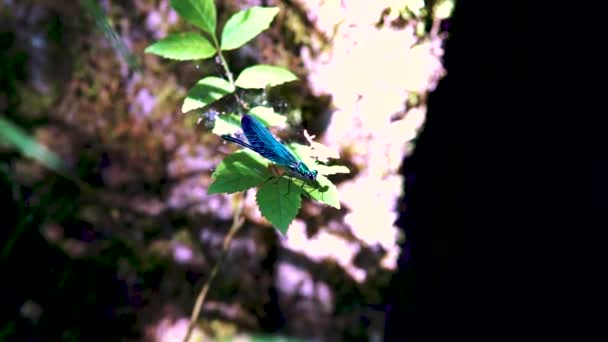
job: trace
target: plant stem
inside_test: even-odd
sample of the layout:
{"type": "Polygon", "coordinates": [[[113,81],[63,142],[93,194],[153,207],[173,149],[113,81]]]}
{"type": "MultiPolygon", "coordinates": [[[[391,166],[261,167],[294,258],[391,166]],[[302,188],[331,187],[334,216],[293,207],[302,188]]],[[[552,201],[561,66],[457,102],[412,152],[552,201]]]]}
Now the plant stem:
{"type": "MultiPolygon", "coordinates": [[[[218,52],[218,56],[220,61],[220,64],[223,68],[228,79],[228,80],[232,86],[236,88],[235,82],[233,76],[223,55],[218,40],[217,42],[217,38],[214,36],[213,35],[213,40],[215,45],[218,52]]],[[[234,95],[237,100],[241,106],[247,110],[249,110],[249,107],[245,101],[244,101],[239,97],[237,92],[235,92],[234,95]]]]}
{"type": "Polygon", "coordinates": [[[209,276],[200,291],[195,303],[191,316],[190,321],[186,335],[183,342],[189,342],[193,330],[199,318],[201,310],[210,287],[210,286],[217,274],[221,265],[225,259],[228,253],[232,239],[244,223],[244,217],[241,215],[244,203],[243,198],[238,198],[233,216],[233,223],[223,241],[222,248],[222,253],[211,271],[209,276]]]}
{"type": "Polygon", "coordinates": [[[221,64],[231,85],[235,85],[233,76],[223,55],[222,52],[220,45],[216,37],[214,36],[213,35],[213,40],[217,50],[218,56],[220,60],[220,64],[221,64]]]}

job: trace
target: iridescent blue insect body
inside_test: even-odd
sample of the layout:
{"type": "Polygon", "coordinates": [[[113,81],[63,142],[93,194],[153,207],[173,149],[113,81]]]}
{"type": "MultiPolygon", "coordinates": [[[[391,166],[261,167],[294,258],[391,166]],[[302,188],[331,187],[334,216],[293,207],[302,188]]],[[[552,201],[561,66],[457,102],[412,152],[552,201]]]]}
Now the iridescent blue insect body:
{"type": "Polygon", "coordinates": [[[241,118],[241,125],[243,132],[249,143],[243,141],[228,135],[222,135],[222,138],[228,141],[233,142],[250,149],[258,153],[267,159],[290,170],[294,173],[305,178],[315,181],[318,173],[317,170],[311,170],[282,144],[274,138],[267,128],[254,117],[246,114],[241,118]]]}

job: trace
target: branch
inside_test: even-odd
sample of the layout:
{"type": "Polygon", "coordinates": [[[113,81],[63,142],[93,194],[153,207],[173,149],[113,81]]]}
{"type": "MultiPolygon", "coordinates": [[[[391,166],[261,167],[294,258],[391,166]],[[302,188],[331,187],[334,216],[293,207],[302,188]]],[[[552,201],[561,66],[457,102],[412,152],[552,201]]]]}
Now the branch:
{"type": "Polygon", "coordinates": [[[244,203],[243,199],[239,197],[233,216],[233,223],[229,231],[225,237],[222,246],[222,254],[211,271],[209,277],[203,286],[196,300],[191,316],[190,321],[186,335],[183,342],[189,342],[193,330],[199,318],[201,310],[210,287],[210,286],[217,274],[221,265],[227,256],[231,242],[233,238],[243,224],[245,219],[241,215],[244,203]]]}

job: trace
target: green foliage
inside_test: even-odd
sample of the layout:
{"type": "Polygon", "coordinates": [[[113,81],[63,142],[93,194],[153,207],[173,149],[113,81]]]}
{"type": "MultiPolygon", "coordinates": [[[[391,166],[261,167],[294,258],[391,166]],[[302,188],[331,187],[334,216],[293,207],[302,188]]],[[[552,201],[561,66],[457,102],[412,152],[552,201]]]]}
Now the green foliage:
{"type": "Polygon", "coordinates": [[[215,55],[216,51],[212,43],[206,38],[194,32],[183,32],[185,33],[172,34],[148,47],[145,50],[146,53],[151,53],[170,59],[183,61],[184,60],[191,60],[206,59],[215,55]]]}
{"type": "Polygon", "coordinates": [[[265,162],[263,158],[252,151],[246,150],[240,150],[224,158],[212,175],[214,181],[208,190],[208,194],[221,193],[233,193],[243,191],[256,186],[273,175],[265,166],[265,162]]]}
{"type": "Polygon", "coordinates": [[[59,157],[43,145],[38,142],[19,127],[4,118],[0,117],[0,144],[9,143],[15,147],[24,155],[38,161],[50,169],[57,171],[61,170],[62,166],[62,163],[59,157]]]}
{"type": "Polygon", "coordinates": [[[235,49],[242,46],[269,27],[271,22],[279,11],[278,7],[253,7],[246,10],[234,14],[227,22],[223,30],[221,40],[221,49],[225,51],[235,49]]]}
{"type": "MultiPolygon", "coordinates": [[[[288,146],[295,153],[308,165],[315,165],[316,170],[322,175],[330,175],[342,173],[350,173],[350,170],[346,166],[338,165],[328,165],[317,163],[315,163],[315,160],[320,159],[321,156],[309,146],[293,143],[288,146]]],[[[322,156],[326,159],[335,158],[339,158],[339,154],[334,156],[322,156]]],[[[314,144],[322,145],[318,143],[314,144]]]]}
{"type": "MultiPolygon", "coordinates": [[[[313,199],[331,206],[337,209],[340,209],[339,194],[336,187],[328,178],[321,174],[319,174],[316,179],[319,186],[313,187],[305,185],[302,190],[306,192],[304,194],[313,199]]],[[[297,179],[299,180],[295,180],[296,185],[302,184],[302,180],[297,179]]]]}
{"type": "Polygon", "coordinates": [[[216,8],[213,0],[171,0],[171,5],[177,12],[184,19],[212,36],[215,36],[216,25],[217,19],[216,8]]]}
{"type": "Polygon", "coordinates": [[[282,125],[286,123],[286,117],[282,115],[276,113],[273,108],[261,106],[253,107],[249,112],[267,126],[278,126],[282,125]]]}
{"type": "Polygon", "coordinates": [[[320,173],[326,175],[330,175],[344,173],[350,173],[350,171],[346,166],[338,165],[331,165],[333,166],[323,165],[320,164],[316,166],[316,168],[319,172],[320,173]]]}
{"type": "Polygon", "coordinates": [[[270,87],[297,80],[296,76],[288,70],[278,67],[267,65],[256,65],[243,70],[235,82],[236,86],[249,89],[254,88],[262,89],[268,87],[270,87]]]}
{"type": "Polygon", "coordinates": [[[222,115],[216,118],[215,124],[213,128],[212,133],[220,136],[225,134],[230,135],[236,133],[240,131],[240,116],[231,112],[230,114],[222,115]]]}
{"type": "Polygon", "coordinates": [[[264,183],[258,191],[256,197],[256,201],[263,216],[271,222],[282,234],[286,234],[289,224],[292,222],[301,206],[301,195],[297,189],[288,189],[290,180],[282,177],[264,183]]]}
{"type": "Polygon", "coordinates": [[[192,110],[200,108],[212,103],[224,96],[231,93],[235,90],[234,86],[227,81],[221,78],[213,76],[208,76],[198,81],[196,85],[190,89],[182,106],[182,112],[186,113],[192,110]]]}
{"type": "Polygon", "coordinates": [[[285,233],[289,225],[295,217],[300,206],[302,195],[338,209],[340,208],[339,196],[336,186],[324,175],[344,172],[348,169],[343,166],[326,166],[319,164],[315,164],[313,160],[305,155],[299,155],[298,151],[307,150],[307,146],[296,144],[287,145],[301,160],[319,171],[316,183],[309,180],[304,180],[288,174],[279,176],[271,171],[271,163],[260,155],[250,150],[240,150],[226,157],[211,176],[214,180],[207,193],[232,193],[246,190],[260,185],[256,198],[256,201],[263,216],[271,222],[281,233],[285,233]]]}
{"type": "MultiPolygon", "coordinates": [[[[217,117],[212,132],[217,135],[229,134],[229,135],[241,132],[240,121],[241,116],[234,113],[226,114],[217,117]]],[[[256,106],[249,111],[248,113],[254,116],[266,125],[269,126],[278,126],[284,124],[286,121],[286,117],[279,114],[275,113],[273,108],[261,106],[256,106]]]]}
{"type": "MultiPolygon", "coordinates": [[[[172,0],[171,5],[183,18],[203,31],[201,35],[194,32],[186,32],[171,35],[147,47],[145,52],[176,60],[189,60],[206,59],[217,56],[225,72],[226,79],[214,76],[207,76],[198,81],[188,92],[181,109],[183,113],[195,112],[204,120],[213,121],[212,133],[217,135],[234,134],[241,131],[240,118],[245,112],[253,115],[268,127],[285,126],[286,117],[275,112],[265,99],[265,91],[271,87],[297,80],[297,76],[287,69],[269,65],[254,65],[242,71],[235,81],[221,52],[239,48],[267,29],[279,11],[279,7],[254,7],[235,13],[226,23],[221,33],[221,45],[216,34],[217,16],[214,2],[210,0],[172,0]]],[[[340,205],[337,187],[325,176],[340,173],[349,173],[345,166],[319,164],[317,160],[327,160],[318,153],[324,146],[314,142],[316,151],[309,146],[294,144],[288,146],[306,165],[319,172],[316,181],[295,177],[291,173],[283,174],[265,158],[250,150],[240,150],[224,158],[212,175],[213,182],[208,189],[208,194],[241,192],[259,186],[256,201],[263,216],[284,234],[301,207],[302,195],[339,209],[340,205]]],[[[339,158],[337,154],[330,158],[339,158]]]]}
{"type": "Polygon", "coordinates": [[[110,42],[119,55],[126,61],[131,69],[140,69],[140,65],[135,56],[124,43],[117,32],[112,27],[109,19],[102,9],[99,1],[93,0],[82,0],[81,3],[84,8],[93,18],[97,26],[110,42]]]}

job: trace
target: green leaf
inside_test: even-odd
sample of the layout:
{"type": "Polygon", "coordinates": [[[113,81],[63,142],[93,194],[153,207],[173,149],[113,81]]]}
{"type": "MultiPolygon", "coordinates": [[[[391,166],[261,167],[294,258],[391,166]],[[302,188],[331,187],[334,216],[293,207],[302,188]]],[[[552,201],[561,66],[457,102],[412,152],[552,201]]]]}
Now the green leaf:
{"type": "Polygon", "coordinates": [[[305,145],[297,143],[289,143],[288,145],[289,149],[293,151],[307,166],[311,165],[315,165],[313,157],[312,159],[313,154],[310,146],[305,145]]]}
{"type": "Polygon", "coordinates": [[[194,60],[205,59],[215,55],[216,51],[211,42],[206,38],[194,32],[183,32],[185,33],[172,34],[146,48],[145,52],[161,56],[170,59],[183,61],[184,60],[194,60]]]}
{"type": "Polygon", "coordinates": [[[340,209],[339,195],[336,186],[326,177],[322,171],[326,171],[331,172],[328,174],[337,173],[346,173],[350,172],[345,166],[328,166],[316,163],[309,154],[311,148],[308,146],[296,143],[291,143],[286,146],[299,157],[303,163],[308,166],[311,170],[315,170],[319,171],[317,178],[317,183],[313,186],[309,180],[304,180],[293,177],[292,180],[297,187],[301,190],[302,194],[306,195],[311,198],[323,203],[327,204],[337,209],[340,209]],[[345,171],[344,169],[348,170],[348,172],[334,172],[337,171],[345,171]]]}
{"type": "Polygon", "coordinates": [[[239,192],[254,187],[268,179],[274,174],[267,168],[267,162],[253,152],[248,150],[241,150],[227,156],[218,166],[211,178],[215,180],[208,189],[208,194],[223,193],[230,193],[239,192]]]}
{"type": "Polygon", "coordinates": [[[350,173],[350,169],[348,167],[341,165],[327,165],[319,163],[315,161],[317,157],[317,151],[308,146],[295,143],[290,143],[289,147],[309,168],[317,170],[320,174],[325,175],[329,175],[343,173],[350,173]]]}
{"type": "Polygon", "coordinates": [[[221,115],[216,118],[212,132],[213,133],[220,136],[224,134],[228,134],[229,135],[234,134],[241,131],[240,116],[235,114],[227,114],[225,115],[221,115]]]}
{"type": "Polygon", "coordinates": [[[221,37],[221,49],[225,51],[235,49],[240,47],[252,39],[260,33],[269,27],[275,16],[279,11],[279,7],[261,7],[257,6],[235,13],[227,22],[223,29],[221,37]]]}
{"type": "Polygon", "coordinates": [[[311,155],[315,157],[318,161],[327,162],[331,159],[339,159],[340,157],[339,152],[324,145],[320,143],[313,141],[309,141],[310,145],[311,155]]]}
{"type": "Polygon", "coordinates": [[[236,86],[243,88],[253,88],[262,89],[268,86],[272,87],[278,85],[296,80],[297,80],[297,76],[290,71],[284,68],[268,65],[255,65],[242,71],[235,82],[236,86]]]}
{"type": "Polygon", "coordinates": [[[217,16],[216,12],[216,8],[213,0],[171,0],[171,5],[179,14],[183,18],[194,25],[213,36],[215,36],[217,16]]]}
{"type": "Polygon", "coordinates": [[[186,113],[195,109],[201,108],[219,99],[225,95],[234,92],[234,87],[229,82],[219,77],[209,76],[198,81],[197,84],[190,89],[182,105],[182,113],[186,113]]]}
{"type": "Polygon", "coordinates": [[[291,186],[291,191],[287,192],[289,181],[286,177],[282,177],[275,180],[271,180],[265,183],[258,191],[256,195],[256,201],[263,216],[279,230],[284,235],[287,231],[289,225],[293,220],[299,211],[301,204],[301,197],[300,192],[295,189],[291,186]]]}
{"type": "Polygon", "coordinates": [[[261,106],[258,106],[251,109],[249,113],[251,114],[261,121],[265,126],[269,127],[280,126],[285,124],[288,119],[284,116],[276,113],[273,108],[261,106]]]}
{"type": "Polygon", "coordinates": [[[0,144],[7,142],[17,148],[23,155],[36,160],[44,165],[48,168],[57,171],[61,171],[64,166],[60,158],[55,153],[51,151],[45,146],[39,143],[36,139],[29,135],[22,129],[11,122],[0,117],[0,144]]]}
{"type": "Polygon", "coordinates": [[[315,170],[318,164],[315,161],[312,156],[310,146],[303,145],[298,143],[290,143],[286,145],[302,162],[312,170],[315,170]]]}
{"type": "Polygon", "coordinates": [[[339,194],[337,189],[335,185],[327,178],[323,175],[319,174],[316,179],[319,186],[313,186],[306,182],[299,179],[295,178],[293,180],[295,184],[301,191],[305,195],[313,199],[331,206],[337,209],[340,209],[339,194]],[[302,187],[303,182],[304,182],[304,186],[302,187]]]}
{"type": "Polygon", "coordinates": [[[94,19],[97,26],[103,33],[118,53],[128,64],[131,69],[137,70],[141,70],[140,62],[137,60],[137,56],[129,49],[116,31],[112,26],[109,18],[104,11],[99,1],[93,0],[85,0],[81,2],[85,9],[94,19]]]}
{"type": "MultiPolygon", "coordinates": [[[[306,156],[315,160],[325,163],[331,159],[339,159],[339,153],[336,151],[331,149],[324,145],[314,141],[309,140],[310,145],[294,144],[293,143],[291,147],[296,150],[299,155],[306,156]]],[[[333,172],[336,173],[345,173],[343,172],[333,172]]]]}
{"type": "Polygon", "coordinates": [[[325,175],[329,175],[343,173],[350,173],[350,171],[347,166],[339,165],[333,165],[329,166],[327,165],[317,164],[313,167],[319,172],[319,174],[325,175]]]}
{"type": "MultiPolygon", "coordinates": [[[[231,135],[242,131],[240,120],[241,120],[241,116],[233,113],[218,116],[215,121],[214,127],[212,133],[219,135],[227,134],[231,135]]],[[[251,109],[250,113],[260,120],[267,126],[277,126],[286,123],[286,117],[275,113],[272,108],[259,106],[251,109]]]]}

